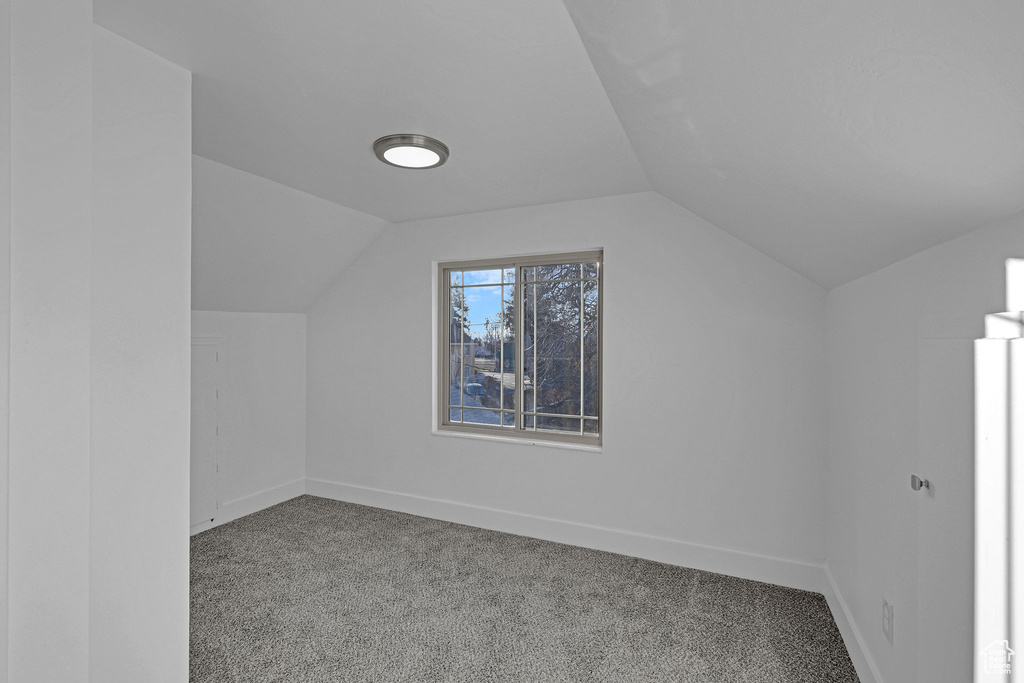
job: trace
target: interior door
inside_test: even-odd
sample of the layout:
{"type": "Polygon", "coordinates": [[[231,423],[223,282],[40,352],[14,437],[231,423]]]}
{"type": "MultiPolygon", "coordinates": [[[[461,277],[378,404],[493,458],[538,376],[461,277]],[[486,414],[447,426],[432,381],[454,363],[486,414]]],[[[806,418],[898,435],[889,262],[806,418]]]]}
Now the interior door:
{"type": "Polygon", "coordinates": [[[191,386],[190,523],[192,527],[213,521],[217,516],[219,488],[219,435],[218,412],[220,376],[220,346],[214,342],[193,340],[191,358],[191,386]]]}
{"type": "Polygon", "coordinates": [[[920,339],[919,354],[919,447],[917,476],[929,480],[929,488],[912,492],[907,473],[906,492],[918,498],[918,681],[971,681],[973,668],[974,534],[974,343],[970,338],[920,339]]]}

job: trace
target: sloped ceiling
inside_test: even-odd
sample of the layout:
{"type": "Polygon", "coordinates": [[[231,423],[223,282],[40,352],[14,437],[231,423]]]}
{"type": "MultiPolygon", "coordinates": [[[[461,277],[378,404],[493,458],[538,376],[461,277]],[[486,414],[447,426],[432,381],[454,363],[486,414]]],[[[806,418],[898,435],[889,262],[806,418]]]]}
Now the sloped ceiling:
{"type": "Polygon", "coordinates": [[[192,309],[243,312],[305,312],[316,300],[390,223],[383,220],[198,156],[193,156],[193,254],[192,309]]]}
{"type": "MultiPolygon", "coordinates": [[[[194,150],[198,155],[388,221],[403,221],[653,189],[824,286],[835,286],[1024,208],[1024,70],[1017,38],[1024,34],[1024,5],[993,0],[863,0],[853,3],[794,0],[594,0],[487,2],[460,0],[322,2],[318,0],[94,0],[96,22],[194,71],[194,150]],[[399,170],[377,162],[370,147],[375,138],[393,132],[420,132],[443,139],[453,149],[449,164],[429,172],[399,170]]],[[[216,268],[229,252],[205,259],[201,250],[197,268],[216,268]]],[[[305,239],[280,224],[281,239],[305,239]]]]}
{"type": "Polygon", "coordinates": [[[153,45],[193,70],[194,153],[393,222],[647,190],[648,184],[564,6],[549,0],[518,0],[508,3],[472,0],[405,1],[227,0],[190,2],[179,0],[99,0],[94,4],[97,22],[145,46],[153,45]],[[384,134],[418,132],[444,141],[453,152],[449,164],[429,172],[397,169],[378,162],[371,144],[384,134]]]}
{"type": "Polygon", "coordinates": [[[1024,3],[979,1],[860,0],[856,2],[789,0],[720,0],[697,2],[678,0],[566,0],[569,10],[629,139],[655,190],[827,288],[838,285],[1024,208],[1024,3]]]}

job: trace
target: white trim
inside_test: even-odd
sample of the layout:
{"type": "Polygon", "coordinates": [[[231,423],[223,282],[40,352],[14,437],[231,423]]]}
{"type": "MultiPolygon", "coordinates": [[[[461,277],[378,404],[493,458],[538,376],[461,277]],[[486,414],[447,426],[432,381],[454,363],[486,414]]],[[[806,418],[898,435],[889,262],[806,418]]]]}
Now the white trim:
{"type": "Polygon", "coordinates": [[[430,430],[436,431],[439,406],[441,402],[440,391],[440,371],[437,366],[440,350],[439,336],[441,332],[441,327],[439,319],[440,311],[439,295],[440,291],[440,278],[439,261],[432,261],[431,280],[431,318],[432,322],[431,333],[431,356],[433,365],[431,375],[432,380],[430,424],[430,430]]]}
{"type": "Polygon", "coordinates": [[[1018,312],[1004,312],[985,315],[985,339],[1014,339],[1024,337],[1024,312],[1016,311],[1018,312]]]}
{"type": "Polygon", "coordinates": [[[192,343],[194,345],[209,345],[220,346],[223,342],[224,338],[223,335],[200,335],[191,337],[192,343]]]}
{"type": "Polygon", "coordinates": [[[217,526],[217,524],[212,520],[208,520],[192,526],[190,528],[189,535],[192,536],[217,526]]]}
{"type": "Polygon", "coordinates": [[[846,602],[839,590],[827,564],[821,567],[825,578],[823,594],[829,606],[838,629],[846,646],[861,683],[884,683],[877,666],[866,645],[865,641],[850,612],[846,602]]]}
{"type": "Polygon", "coordinates": [[[533,440],[495,435],[449,430],[441,430],[434,428],[431,435],[437,436],[461,438],[479,439],[507,443],[512,443],[524,446],[547,447],[597,453],[602,453],[604,449],[600,446],[593,446],[579,443],[542,440],[533,440]]]}
{"type": "MultiPolygon", "coordinates": [[[[586,251],[551,253],[528,256],[511,256],[463,261],[432,261],[432,311],[434,318],[432,329],[432,348],[435,360],[432,405],[433,415],[432,432],[453,431],[491,436],[492,427],[462,423],[450,423],[448,390],[450,363],[449,340],[448,308],[452,287],[449,278],[444,274],[449,270],[515,270],[513,299],[516,303],[515,334],[516,339],[525,339],[523,312],[525,305],[525,298],[521,268],[526,267],[569,263],[584,264],[597,260],[598,306],[598,409],[595,418],[601,423],[597,435],[585,434],[586,418],[580,424],[579,433],[539,430],[525,431],[522,426],[524,400],[523,395],[522,375],[525,365],[522,345],[517,343],[515,368],[516,382],[515,420],[517,428],[492,430],[496,440],[522,439],[535,446],[540,442],[567,443],[588,446],[598,452],[603,440],[603,311],[604,247],[586,251]]],[[[581,269],[579,283],[590,280],[581,269]]],[[[581,376],[580,397],[582,402],[584,387],[581,376]]],[[[581,345],[579,361],[583,362],[584,351],[581,345]]],[[[580,326],[584,323],[581,307],[580,326]]],[[[462,282],[458,287],[471,286],[462,282]]],[[[583,289],[579,305],[583,304],[583,289]]]]}
{"type": "MultiPolygon", "coordinates": [[[[206,514],[212,514],[211,519],[203,521],[190,527],[191,536],[218,525],[215,521],[221,514],[223,503],[221,496],[223,479],[221,475],[224,451],[223,442],[220,435],[221,417],[222,412],[221,403],[224,394],[225,382],[224,366],[220,362],[220,353],[223,349],[224,340],[222,336],[197,335],[191,337],[190,358],[194,355],[194,347],[213,347],[215,351],[215,363],[214,374],[216,396],[214,406],[215,437],[209,447],[214,467],[213,480],[214,507],[212,513],[208,509],[206,514]]],[[[192,486],[192,453],[190,449],[190,497],[192,486]]],[[[194,419],[194,414],[190,413],[190,419],[194,419]]],[[[194,381],[190,373],[190,383],[194,381]]],[[[191,517],[191,498],[190,500],[190,519],[191,517]]],[[[195,407],[190,405],[190,412],[195,407]]]]}
{"type": "Polygon", "coordinates": [[[548,518],[486,507],[310,478],[306,480],[306,493],[336,500],[377,507],[441,520],[577,546],[605,551],[804,590],[821,592],[825,583],[820,565],[698,544],[628,531],[548,518]]]}
{"type": "Polygon", "coordinates": [[[217,511],[216,517],[210,522],[204,522],[191,527],[190,535],[196,534],[302,495],[306,493],[306,479],[298,479],[287,483],[222,503],[217,511]]]}

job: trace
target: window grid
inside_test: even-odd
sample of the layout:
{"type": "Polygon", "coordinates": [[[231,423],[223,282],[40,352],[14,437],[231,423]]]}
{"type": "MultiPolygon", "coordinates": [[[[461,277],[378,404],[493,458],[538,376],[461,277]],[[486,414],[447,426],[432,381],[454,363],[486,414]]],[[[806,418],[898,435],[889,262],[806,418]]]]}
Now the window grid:
{"type": "MultiPolygon", "coordinates": [[[[440,328],[443,353],[437,366],[445,385],[439,382],[439,428],[478,433],[494,433],[531,439],[596,444],[601,444],[601,327],[602,252],[596,251],[535,257],[439,264],[439,282],[443,287],[441,311],[449,318],[440,328]],[[575,283],[578,293],[578,346],[579,378],[578,407],[571,413],[552,412],[539,403],[538,362],[548,362],[552,368],[570,358],[545,359],[538,357],[539,338],[543,333],[538,326],[538,286],[563,286],[575,283]],[[485,346],[482,336],[466,337],[477,326],[468,319],[467,290],[496,286],[500,301],[497,319],[497,349],[486,349],[493,358],[498,386],[497,408],[475,399],[467,406],[467,384],[482,373],[476,364],[475,353],[467,344],[485,346]],[[543,267],[562,267],[574,265],[575,277],[543,277],[543,267]],[[471,283],[466,273],[496,271],[499,280],[471,283]],[[507,345],[511,341],[515,353],[512,371],[506,370],[507,345]],[[527,285],[533,288],[532,316],[527,320],[527,285]],[[505,308],[512,303],[514,324],[509,328],[505,308]],[[512,402],[506,401],[508,375],[512,375],[512,402]],[[453,402],[455,373],[458,369],[458,406],[453,402]],[[458,323],[458,353],[453,352],[454,325],[458,323]],[[479,422],[483,414],[493,414],[497,420],[484,424],[479,422]],[[532,406],[525,402],[527,388],[531,396],[532,406]],[[565,420],[573,420],[571,431],[565,428],[565,420]],[[526,353],[530,353],[530,368],[526,366],[526,353]],[[592,357],[588,363],[587,353],[592,344],[592,357]],[[473,366],[467,366],[472,355],[473,366]]],[[[487,339],[494,339],[487,318],[483,324],[487,339]]],[[[486,376],[483,382],[492,387],[491,376],[486,376]]],[[[483,390],[476,388],[476,398],[483,390]]]]}
{"type": "MultiPolygon", "coordinates": [[[[586,349],[585,297],[586,293],[585,284],[589,282],[598,284],[600,275],[600,261],[597,261],[597,269],[592,276],[586,276],[586,269],[579,264],[579,277],[574,278],[547,279],[530,277],[530,270],[536,271],[535,266],[524,266],[518,269],[523,288],[533,287],[531,331],[533,387],[533,410],[528,410],[525,402],[520,414],[525,419],[522,429],[534,432],[538,432],[537,417],[579,419],[579,435],[583,436],[586,432],[587,421],[599,421],[599,415],[587,415],[585,397],[586,373],[585,353],[586,349]],[[578,283],[579,295],[579,375],[579,411],[571,415],[538,411],[536,386],[538,334],[537,317],[537,285],[546,284],[569,284],[578,283]]],[[[516,375],[526,380],[526,371],[524,365],[522,371],[516,375]]],[[[525,348],[525,333],[521,336],[525,348]]],[[[529,297],[523,296],[524,306],[529,297]]],[[[601,352],[598,346],[597,353],[601,352]]]]}
{"type": "MultiPolygon", "coordinates": [[[[459,401],[458,405],[451,404],[447,405],[448,421],[452,423],[477,424],[465,421],[465,414],[467,410],[498,414],[498,426],[503,428],[513,426],[506,423],[507,418],[514,417],[514,411],[504,408],[504,383],[505,371],[504,354],[506,326],[499,319],[498,326],[500,331],[498,365],[496,369],[502,389],[499,393],[499,408],[483,406],[467,406],[465,400],[466,391],[465,340],[467,307],[465,289],[499,287],[499,295],[502,306],[504,306],[506,290],[512,288],[512,283],[506,282],[506,271],[514,267],[510,265],[490,268],[486,270],[500,270],[502,274],[500,285],[493,283],[466,284],[466,272],[474,272],[462,270],[447,270],[448,292],[446,309],[458,305],[459,335],[459,401]],[[451,290],[460,291],[457,304],[451,304],[451,290]],[[451,418],[452,412],[458,410],[458,420],[451,418]],[[451,281],[458,276],[454,285],[451,281]]],[[[447,375],[450,382],[453,374],[448,370],[447,375]]]]}

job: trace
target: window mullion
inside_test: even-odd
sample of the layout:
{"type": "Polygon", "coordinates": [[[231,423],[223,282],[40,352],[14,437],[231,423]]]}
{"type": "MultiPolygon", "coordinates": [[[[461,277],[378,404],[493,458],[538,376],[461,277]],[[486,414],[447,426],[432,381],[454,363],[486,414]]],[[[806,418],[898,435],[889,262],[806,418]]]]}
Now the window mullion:
{"type": "Polygon", "coordinates": [[[500,388],[499,395],[499,408],[503,411],[499,413],[499,423],[503,428],[505,419],[504,412],[504,341],[505,343],[503,319],[505,296],[504,273],[504,267],[501,271],[502,284],[500,288],[500,299],[498,313],[498,323],[500,332],[499,337],[499,345],[496,371],[500,388]]]}
{"type": "Polygon", "coordinates": [[[513,298],[515,334],[515,373],[516,397],[514,419],[517,430],[524,430],[523,409],[525,392],[524,383],[525,341],[523,279],[518,262],[512,266],[515,274],[513,298]]]}
{"type": "Polygon", "coordinates": [[[582,418],[585,414],[584,406],[585,368],[584,342],[585,338],[584,311],[584,281],[582,278],[582,266],[581,268],[581,279],[579,283],[580,298],[579,303],[580,308],[579,327],[580,355],[580,435],[582,436],[584,432],[584,421],[582,418]]]}
{"type": "MultiPolygon", "coordinates": [[[[466,407],[464,403],[465,397],[465,388],[464,383],[466,374],[465,361],[465,327],[466,323],[465,316],[466,311],[465,300],[465,290],[460,288],[459,307],[459,316],[458,314],[460,339],[459,348],[459,362],[458,366],[459,376],[459,405],[463,412],[463,418],[466,407]]],[[[466,277],[463,272],[462,278],[466,277]]]]}
{"type": "Polygon", "coordinates": [[[537,321],[538,298],[537,293],[537,285],[533,282],[533,288],[534,300],[532,321],[531,338],[532,346],[533,350],[531,383],[533,391],[533,410],[534,416],[533,431],[538,431],[538,421],[536,415],[538,408],[538,385],[537,381],[538,375],[538,363],[537,354],[538,344],[537,321]]]}
{"type": "Polygon", "coordinates": [[[444,344],[440,350],[442,363],[444,369],[443,380],[443,389],[439,388],[439,401],[443,412],[441,418],[441,424],[451,423],[450,393],[451,379],[450,363],[451,359],[451,314],[450,291],[450,275],[447,270],[441,268],[441,275],[439,281],[439,286],[443,287],[443,303],[439,314],[444,318],[438,322],[444,331],[442,335],[444,344]]]}

